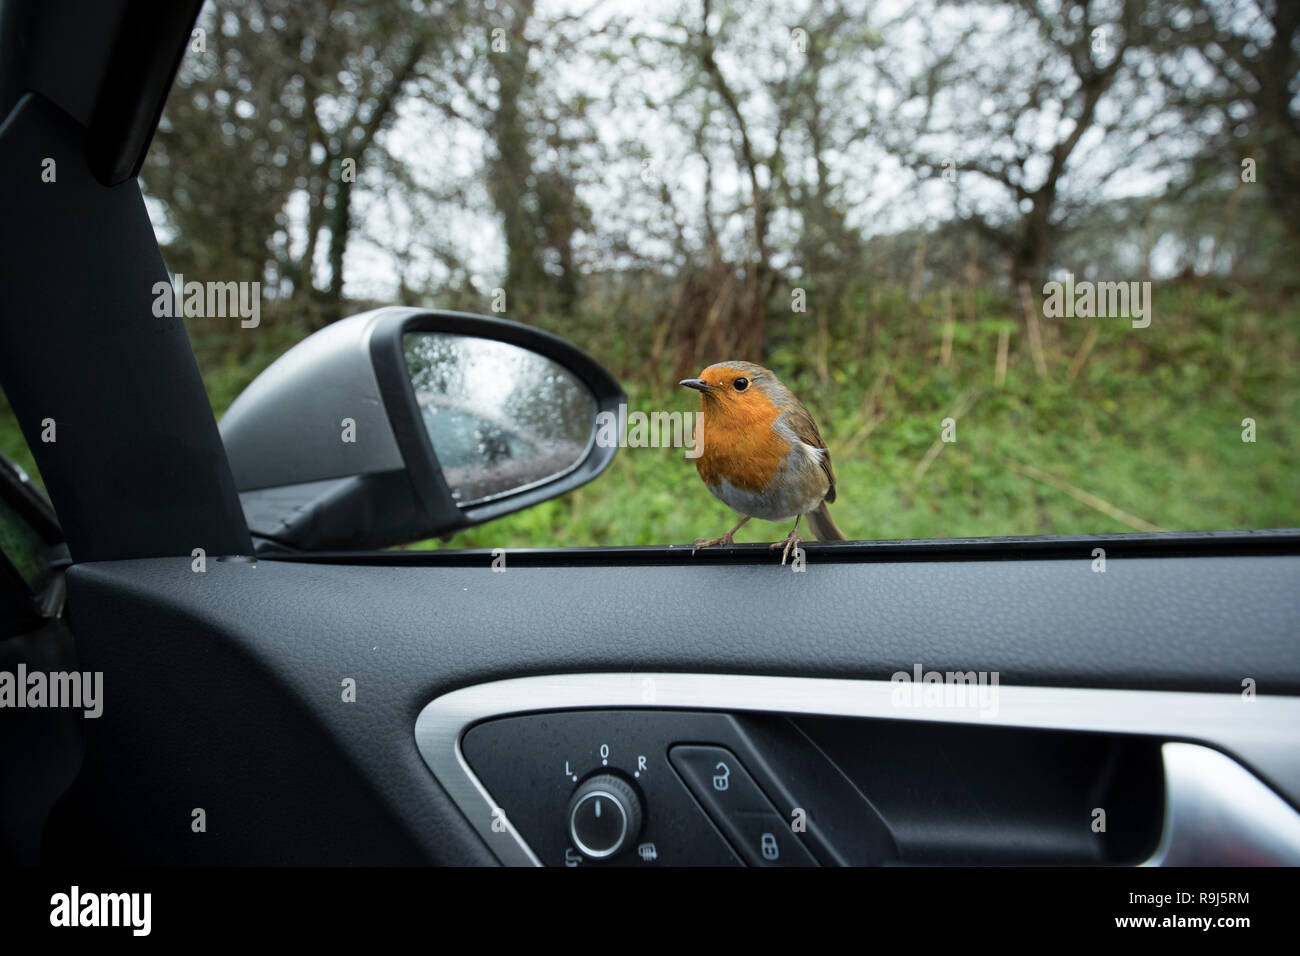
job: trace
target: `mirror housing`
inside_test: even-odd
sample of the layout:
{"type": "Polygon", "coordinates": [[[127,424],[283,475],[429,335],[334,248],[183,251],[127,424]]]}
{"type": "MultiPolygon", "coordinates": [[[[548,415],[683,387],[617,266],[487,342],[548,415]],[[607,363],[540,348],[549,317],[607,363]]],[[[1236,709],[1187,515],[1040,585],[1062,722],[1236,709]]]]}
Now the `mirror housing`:
{"type": "Polygon", "coordinates": [[[249,527],[261,550],[280,548],[309,551],[373,549],[453,533],[563,494],[595,478],[612,460],[617,449],[595,443],[596,415],[606,410],[616,414],[626,397],[615,379],[585,352],[549,333],[511,321],[463,313],[391,306],[343,319],[309,336],[275,361],[242,392],[223,417],[219,426],[249,527]],[[551,360],[592,394],[591,438],[578,459],[559,473],[485,499],[459,505],[436,454],[411,377],[404,346],[407,335],[424,332],[444,333],[511,345],[551,360]]]}

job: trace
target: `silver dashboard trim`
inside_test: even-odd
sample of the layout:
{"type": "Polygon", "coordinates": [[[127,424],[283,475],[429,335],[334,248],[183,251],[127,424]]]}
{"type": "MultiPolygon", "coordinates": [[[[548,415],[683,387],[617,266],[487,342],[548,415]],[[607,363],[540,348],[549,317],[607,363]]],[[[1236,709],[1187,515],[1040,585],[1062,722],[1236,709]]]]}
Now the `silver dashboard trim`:
{"type": "MultiPolygon", "coordinates": [[[[915,720],[1139,735],[1207,745],[1235,757],[1267,755],[1272,776],[1288,782],[1300,779],[1300,698],[1280,696],[996,685],[986,688],[993,696],[964,703],[918,701],[913,693],[901,693],[893,681],[743,675],[624,672],[522,677],[469,686],[437,697],[422,709],[415,724],[416,745],[427,766],[500,861],[507,865],[543,865],[467,764],[461,749],[461,737],[470,726],[485,719],[527,712],[593,708],[688,709],[915,720]]],[[[1164,755],[1173,768],[1168,787],[1172,798],[1195,779],[1204,804],[1205,775],[1189,776],[1187,754],[1166,746],[1164,755]]],[[[1166,817],[1166,839],[1185,840],[1187,831],[1176,811],[1166,817]]],[[[1295,810],[1234,759],[1225,758],[1296,817],[1295,810]]],[[[1176,864],[1181,856],[1163,842],[1151,862],[1176,864]]],[[[1275,821],[1285,816],[1276,812],[1268,817],[1275,821]]]]}
{"type": "Polygon", "coordinates": [[[1142,866],[1300,866],[1300,815],[1270,788],[1229,756],[1204,746],[1184,743],[1166,743],[1162,748],[1166,785],[1165,818],[1161,840],[1151,859],[1142,866]]]}

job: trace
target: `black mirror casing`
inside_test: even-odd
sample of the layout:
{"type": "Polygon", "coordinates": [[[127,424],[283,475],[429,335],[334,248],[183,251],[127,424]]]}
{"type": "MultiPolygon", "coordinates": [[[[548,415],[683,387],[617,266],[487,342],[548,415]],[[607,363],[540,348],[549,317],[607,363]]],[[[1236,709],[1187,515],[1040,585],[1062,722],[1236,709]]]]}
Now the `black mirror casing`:
{"type": "Polygon", "coordinates": [[[457,505],[422,419],[403,350],[403,337],[413,332],[442,332],[502,342],[542,355],[567,369],[591,392],[596,412],[617,412],[626,397],[616,380],[588,354],[554,335],[508,320],[462,313],[390,306],[345,319],[317,332],[277,359],[236,399],[219,425],[249,527],[262,549],[284,548],[309,551],[370,549],[450,534],[555,497],[594,479],[612,460],[617,449],[595,443],[595,421],[585,457],[554,479],[479,504],[457,505]],[[345,418],[352,419],[356,441],[342,441],[345,418]]]}

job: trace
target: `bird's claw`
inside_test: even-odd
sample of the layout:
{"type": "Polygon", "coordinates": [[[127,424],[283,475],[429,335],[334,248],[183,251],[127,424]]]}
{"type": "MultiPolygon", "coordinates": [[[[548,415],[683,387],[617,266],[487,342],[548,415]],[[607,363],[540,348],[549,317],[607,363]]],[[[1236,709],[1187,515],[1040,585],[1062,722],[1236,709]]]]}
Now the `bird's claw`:
{"type": "Polygon", "coordinates": [[[804,540],[793,530],[786,538],[781,541],[773,543],[769,546],[769,550],[773,550],[777,548],[783,548],[781,566],[785,565],[789,554],[792,548],[798,553],[799,544],[804,540]]]}
{"type": "Polygon", "coordinates": [[[734,532],[728,532],[720,536],[713,538],[697,538],[693,544],[692,550],[692,554],[702,548],[718,546],[730,546],[734,544],[734,532]]]}

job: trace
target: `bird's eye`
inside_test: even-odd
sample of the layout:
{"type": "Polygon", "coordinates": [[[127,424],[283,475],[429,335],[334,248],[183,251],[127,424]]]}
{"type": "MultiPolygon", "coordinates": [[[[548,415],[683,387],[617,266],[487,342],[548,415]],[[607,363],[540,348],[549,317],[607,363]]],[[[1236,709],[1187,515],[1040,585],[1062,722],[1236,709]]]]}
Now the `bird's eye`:
{"type": "Polygon", "coordinates": [[[738,391],[743,391],[748,387],[749,383],[747,379],[743,377],[739,377],[733,382],[734,388],[738,391]]]}

